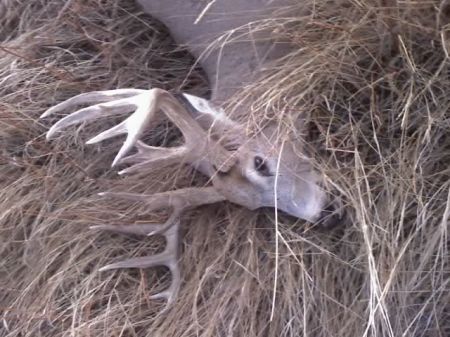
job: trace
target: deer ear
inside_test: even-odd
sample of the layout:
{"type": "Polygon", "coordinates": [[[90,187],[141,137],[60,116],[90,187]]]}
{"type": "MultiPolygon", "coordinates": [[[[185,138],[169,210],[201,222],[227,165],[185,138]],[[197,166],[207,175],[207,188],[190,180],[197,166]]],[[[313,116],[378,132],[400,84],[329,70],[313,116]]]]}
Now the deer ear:
{"type": "Polygon", "coordinates": [[[209,101],[203,98],[189,94],[183,93],[183,96],[198,112],[211,115],[214,119],[219,119],[226,118],[224,111],[222,108],[215,105],[209,101]]]}
{"type": "MultiPolygon", "coordinates": [[[[209,134],[214,136],[218,139],[220,139],[221,146],[228,150],[230,142],[234,147],[237,147],[233,143],[239,138],[237,133],[236,136],[233,132],[237,125],[230,119],[226,115],[224,111],[221,107],[217,106],[208,100],[194,95],[183,93],[182,96],[191,106],[196,111],[192,113],[194,118],[204,130],[208,130],[209,134]],[[235,135],[229,139],[230,134],[235,135]]],[[[232,156],[228,156],[221,158],[216,158],[215,161],[221,164],[217,166],[217,170],[223,173],[227,172],[236,164],[236,158],[232,156]]]]}

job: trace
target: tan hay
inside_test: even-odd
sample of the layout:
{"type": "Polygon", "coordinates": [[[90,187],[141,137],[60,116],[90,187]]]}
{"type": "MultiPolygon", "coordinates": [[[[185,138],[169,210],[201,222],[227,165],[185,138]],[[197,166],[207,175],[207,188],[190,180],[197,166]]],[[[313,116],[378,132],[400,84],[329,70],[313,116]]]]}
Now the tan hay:
{"type": "MultiPolygon", "coordinates": [[[[143,205],[100,199],[95,192],[107,190],[125,190],[150,193],[205,182],[186,167],[122,177],[108,168],[120,141],[85,148],[86,136],[105,127],[100,123],[70,132],[49,144],[43,136],[52,121],[37,120],[46,107],[80,92],[121,87],[158,87],[188,90],[197,94],[206,93],[207,85],[197,70],[185,81],[193,61],[186,54],[176,50],[162,29],[130,1],[108,0],[103,1],[5,0],[0,2],[0,316],[0,336],[450,336],[450,279],[448,226],[450,207],[450,139],[448,37],[448,6],[437,1],[302,1],[306,15],[274,24],[274,34],[283,34],[299,46],[297,50],[229,105],[239,113],[237,102],[251,98],[254,107],[239,116],[253,129],[265,117],[280,123],[280,137],[299,134],[298,124],[300,116],[308,126],[304,139],[317,167],[326,175],[331,191],[342,197],[349,215],[341,226],[327,231],[280,215],[278,225],[280,235],[274,317],[270,322],[276,259],[273,209],[253,212],[226,203],[194,210],[183,219],[183,285],[178,302],[165,314],[159,314],[163,304],[147,299],[168,282],[165,270],[128,270],[98,273],[98,267],[132,256],[147,255],[164,246],[157,238],[140,240],[86,230],[89,225],[161,220],[162,214],[147,214],[143,205]]],[[[173,132],[162,126],[148,138],[161,143],[172,143],[173,132]]]]}

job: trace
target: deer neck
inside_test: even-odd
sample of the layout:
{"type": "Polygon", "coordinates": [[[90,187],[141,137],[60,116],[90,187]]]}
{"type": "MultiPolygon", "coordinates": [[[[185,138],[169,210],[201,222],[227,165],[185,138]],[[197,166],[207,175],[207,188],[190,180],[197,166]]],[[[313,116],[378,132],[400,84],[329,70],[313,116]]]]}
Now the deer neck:
{"type": "Polygon", "coordinates": [[[210,83],[211,93],[211,100],[217,104],[221,104],[231,98],[236,92],[257,79],[259,73],[269,63],[285,55],[291,50],[292,46],[286,42],[274,40],[272,32],[268,30],[250,34],[252,24],[255,28],[255,22],[261,22],[268,19],[274,19],[280,16],[283,8],[294,5],[297,1],[291,0],[226,0],[210,1],[172,0],[165,1],[155,0],[138,0],[144,10],[167,26],[175,42],[186,47],[198,61],[206,73],[210,83]]]}

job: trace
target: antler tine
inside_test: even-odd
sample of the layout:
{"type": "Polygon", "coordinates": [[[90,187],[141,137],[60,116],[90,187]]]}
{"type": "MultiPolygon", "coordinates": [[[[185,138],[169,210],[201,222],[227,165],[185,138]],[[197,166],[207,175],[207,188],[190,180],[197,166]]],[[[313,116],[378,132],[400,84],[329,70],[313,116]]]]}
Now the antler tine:
{"type": "Polygon", "coordinates": [[[110,115],[119,114],[124,112],[131,111],[136,107],[136,103],[134,97],[130,97],[112,101],[98,104],[81,109],[63,118],[53,125],[49,130],[46,137],[48,140],[52,138],[56,132],[62,129],[75,124],[95,119],[103,116],[110,115]]]}
{"type": "Polygon", "coordinates": [[[43,113],[40,117],[41,118],[47,117],[52,114],[80,104],[97,103],[102,103],[111,101],[136,95],[146,91],[141,89],[118,89],[114,90],[97,91],[86,93],[80,94],[58,104],[50,108],[43,113]]]}
{"type": "MultiPolygon", "coordinates": [[[[152,256],[141,257],[133,258],[104,266],[98,271],[103,271],[126,268],[146,268],[160,266],[165,266],[169,268],[172,276],[172,280],[170,286],[165,290],[149,297],[152,299],[165,299],[166,303],[165,310],[173,303],[178,294],[181,283],[181,272],[178,264],[179,252],[179,239],[178,235],[179,229],[179,223],[178,221],[163,234],[166,239],[166,246],[163,252],[152,256]]],[[[116,226],[99,226],[96,228],[117,231],[123,233],[129,233],[138,234],[138,226],[143,226],[145,230],[155,226],[151,224],[148,225],[141,225],[119,226],[117,230],[112,228],[116,226]],[[125,227],[132,227],[132,229],[127,230],[125,227]]]]}
{"type": "Polygon", "coordinates": [[[170,166],[169,165],[182,162],[184,158],[183,158],[186,152],[186,148],[182,146],[171,148],[161,148],[147,145],[140,141],[135,144],[138,153],[122,158],[120,162],[123,163],[129,163],[134,164],[118,172],[121,175],[126,173],[130,173],[138,171],[144,167],[149,170],[152,170],[158,167],[170,166]]]}

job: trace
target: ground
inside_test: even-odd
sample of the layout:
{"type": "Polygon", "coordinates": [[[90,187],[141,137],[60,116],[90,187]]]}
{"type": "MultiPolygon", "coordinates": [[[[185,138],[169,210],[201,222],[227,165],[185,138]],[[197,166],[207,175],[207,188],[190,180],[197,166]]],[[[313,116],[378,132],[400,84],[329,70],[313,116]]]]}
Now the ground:
{"type": "MultiPolygon", "coordinates": [[[[173,43],[165,30],[130,1],[120,0],[90,1],[31,0],[24,2],[1,0],[0,11],[0,336],[443,336],[450,335],[450,276],[448,235],[450,206],[449,21],[448,1],[302,1],[308,15],[291,20],[279,32],[299,46],[284,63],[262,74],[262,79],[241,93],[254,99],[254,109],[239,117],[252,128],[268,118],[279,123],[288,133],[295,134],[299,118],[308,126],[298,139],[304,141],[317,169],[326,176],[330,192],[343,199],[347,215],[336,228],[323,228],[284,216],[275,223],[273,210],[251,211],[226,203],[203,207],[185,215],[182,220],[182,255],[183,285],[177,301],[163,313],[164,304],[148,297],[168,284],[170,276],[165,269],[127,270],[99,273],[101,265],[162,250],[164,243],[157,238],[134,238],[88,230],[89,225],[159,221],[165,214],[148,214],[142,204],[101,199],[96,192],[114,190],[151,193],[204,183],[202,179],[184,166],[121,177],[109,165],[122,139],[97,146],[84,146],[84,141],[105,125],[101,123],[71,129],[53,142],[45,141],[45,132],[56,119],[41,120],[37,117],[48,107],[78,93],[124,87],[148,88],[155,87],[207,95],[208,87],[199,68],[190,71],[195,60],[173,43]]],[[[162,125],[147,136],[158,143],[174,142],[170,125],[162,125]]]]}

